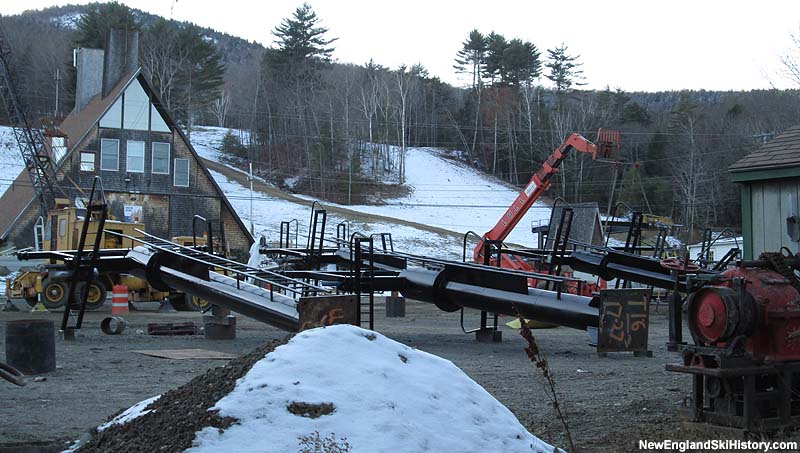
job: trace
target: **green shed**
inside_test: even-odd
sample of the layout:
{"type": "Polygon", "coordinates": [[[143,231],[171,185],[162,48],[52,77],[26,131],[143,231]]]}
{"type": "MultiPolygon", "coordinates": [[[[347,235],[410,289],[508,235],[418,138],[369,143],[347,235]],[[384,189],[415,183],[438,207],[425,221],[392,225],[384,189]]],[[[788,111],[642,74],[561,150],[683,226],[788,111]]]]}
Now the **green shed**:
{"type": "Polygon", "coordinates": [[[794,253],[798,253],[798,243],[791,241],[787,231],[787,218],[799,215],[798,202],[800,198],[800,126],[794,126],[730,166],[728,169],[734,182],[741,183],[742,223],[744,242],[744,259],[753,259],[765,251],[778,251],[785,246],[794,253]]]}

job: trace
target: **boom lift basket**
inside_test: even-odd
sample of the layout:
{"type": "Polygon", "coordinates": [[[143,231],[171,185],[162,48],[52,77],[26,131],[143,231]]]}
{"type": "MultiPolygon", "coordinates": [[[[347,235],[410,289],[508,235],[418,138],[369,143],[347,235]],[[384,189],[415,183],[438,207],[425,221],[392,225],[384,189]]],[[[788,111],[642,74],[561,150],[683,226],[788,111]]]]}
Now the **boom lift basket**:
{"type": "Polygon", "coordinates": [[[621,146],[621,136],[620,131],[600,128],[598,130],[596,142],[597,149],[597,153],[594,159],[601,158],[611,158],[613,153],[614,154],[619,151],[621,146]]]}

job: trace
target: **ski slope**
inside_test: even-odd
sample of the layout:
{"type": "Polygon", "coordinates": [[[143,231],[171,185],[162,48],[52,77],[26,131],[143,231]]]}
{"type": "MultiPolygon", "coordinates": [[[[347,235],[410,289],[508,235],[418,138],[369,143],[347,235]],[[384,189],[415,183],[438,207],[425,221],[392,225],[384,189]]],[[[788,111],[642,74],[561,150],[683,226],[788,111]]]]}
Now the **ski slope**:
{"type": "MultiPolygon", "coordinates": [[[[395,250],[420,255],[446,259],[462,260],[462,242],[455,238],[403,225],[384,222],[365,222],[333,213],[328,213],[327,235],[335,234],[335,226],[342,222],[348,223],[350,233],[359,232],[367,236],[380,233],[391,233],[395,250]]],[[[278,198],[255,191],[252,200],[252,220],[256,237],[263,235],[269,243],[276,244],[280,237],[280,222],[291,221],[292,238],[294,242],[296,228],[299,227],[298,242],[303,247],[307,242],[307,235],[311,212],[308,206],[278,198]]],[[[251,199],[249,189],[234,181],[229,180],[225,175],[212,170],[212,175],[246,225],[250,227],[250,205],[251,199]]]]}
{"type": "MultiPolygon", "coordinates": [[[[505,183],[446,157],[442,151],[429,148],[409,148],[406,157],[406,185],[412,190],[408,196],[388,200],[382,205],[339,205],[325,202],[325,206],[336,206],[364,213],[385,216],[442,228],[460,235],[470,231],[481,235],[493,228],[519,194],[519,190],[505,183]]],[[[531,225],[549,221],[550,208],[540,200],[529,210],[506,240],[511,243],[528,246],[536,246],[536,238],[531,232],[531,225]]],[[[193,145],[201,156],[212,161],[223,163],[220,148],[222,139],[229,129],[214,127],[202,127],[191,133],[193,145]]],[[[254,213],[254,223],[269,225],[272,216],[265,212],[254,213]]],[[[406,236],[393,225],[391,230],[382,229],[385,225],[373,225],[372,232],[377,230],[392,232],[393,236],[406,236]]],[[[232,181],[222,181],[240,197],[241,192],[232,181]]],[[[237,210],[240,216],[249,223],[249,210],[237,210]]],[[[279,220],[267,229],[277,228],[279,220]]],[[[310,200],[314,198],[301,195],[296,196],[310,200]]],[[[236,134],[245,137],[241,132],[230,130],[236,134]]],[[[458,259],[462,256],[458,245],[458,259]]],[[[307,212],[303,218],[309,218],[307,212]]]]}
{"type": "MultiPolygon", "coordinates": [[[[452,159],[446,158],[440,150],[428,148],[409,148],[406,157],[406,185],[413,189],[409,196],[387,201],[387,205],[375,206],[358,205],[346,207],[362,212],[404,219],[453,231],[462,234],[472,230],[481,236],[494,227],[519,194],[519,190],[452,159]]],[[[505,241],[511,243],[529,246],[535,245],[531,224],[549,221],[550,208],[540,201],[533,205],[505,241]]]]}

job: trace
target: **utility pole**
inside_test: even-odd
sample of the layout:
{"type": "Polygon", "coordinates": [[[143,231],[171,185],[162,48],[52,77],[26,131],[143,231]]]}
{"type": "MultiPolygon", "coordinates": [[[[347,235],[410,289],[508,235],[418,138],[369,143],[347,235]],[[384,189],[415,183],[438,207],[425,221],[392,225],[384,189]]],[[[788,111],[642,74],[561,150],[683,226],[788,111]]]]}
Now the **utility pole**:
{"type": "Polygon", "coordinates": [[[53,116],[57,118],[61,117],[60,112],[58,100],[58,89],[60,88],[61,84],[61,69],[57,68],[56,69],[56,107],[53,111],[53,116]]]}
{"type": "Polygon", "coordinates": [[[249,171],[248,178],[250,189],[250,207],[249,211],[250,227],[250,231],[251,235],[254,235],[253,211],[253,180],[252,159],[249,163],[249,171]]]}

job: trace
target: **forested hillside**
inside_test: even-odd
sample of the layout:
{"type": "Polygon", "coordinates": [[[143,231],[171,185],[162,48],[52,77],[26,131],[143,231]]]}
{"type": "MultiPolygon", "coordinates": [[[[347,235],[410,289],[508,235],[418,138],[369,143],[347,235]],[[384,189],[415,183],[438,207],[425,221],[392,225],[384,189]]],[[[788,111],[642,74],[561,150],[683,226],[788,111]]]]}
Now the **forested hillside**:
{"type": "Polygon", "coordinates": [[[386,68],[367,61],[363,65],[341,64],[331,60],[337,37],[348,30],[326,30],[324,20],[305,4],[274,30],[263,31],[275,43],[269,48],[190,24],[170,21],[113,3],[54,8],[1,18],[15,52],[26,102],[41,117],[70,111],[71,48],[101,44],[105,29],[120,25],[141,30],[141,65],[175,115],[186,126],[205,124],[251,130],[242,144],[235,136],[225,141],[225,149],[244,162],[251,161],[259,174],[282,185],[290,178],[293,190],[340,203],[364,202],[365,195],[388,183],[403,184],[405,150],[410,146],[425,146],[459,150],[452,154],[476,167],[521,187],[540,166],[542,161],[571,132],[578,132],[593,140],[598,127],[622,130],[622,153],[611,161],[592,162],[585,155],[570,155],[549,194],[571,201],[599,201],[605,210],[610,195],[636,210],[671,216],[694,231],[709,226],[740,225],[739,189],[727,179],[727,166],[800,119],[798,92],[773,90],[741,92],[682,91],[651,93],[581,89],[586,81],[578,56],[565,45],[546,50],[497,30],[474,30],[460,43],[453,42],[453,70],[467,75],[472,83],[465,87],[452,87],[413,62],[398,68],[386,68]],[[61,92],[56,104],[56,84],[61,92]]]}

